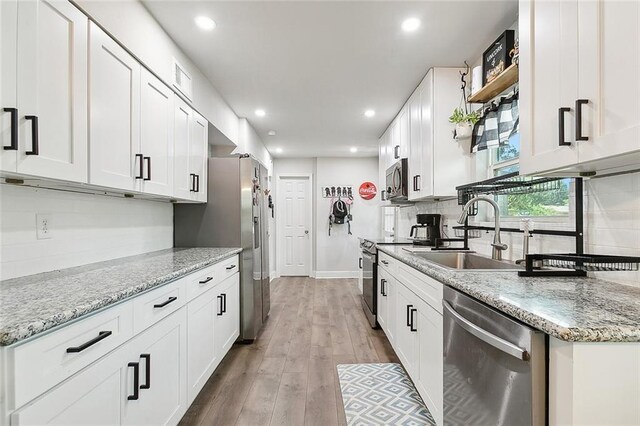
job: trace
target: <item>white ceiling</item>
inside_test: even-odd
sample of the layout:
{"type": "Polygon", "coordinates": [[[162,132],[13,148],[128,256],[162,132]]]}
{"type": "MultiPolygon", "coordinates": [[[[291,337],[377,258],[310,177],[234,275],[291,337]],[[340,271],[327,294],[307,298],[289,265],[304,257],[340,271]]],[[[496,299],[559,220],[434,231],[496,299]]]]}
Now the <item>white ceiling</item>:
{"type": "Polygon", "coordinates": [[[326,156],[355,155],[348,152],[350,147],[358,147],[358,155],[377,155],[377,140],[429,68],[435,66],[461,66],[464,60],[476,61],[488,45],[516,20],[517,0],[467,1],[319,1],[311,2],[285,1],[170,1],[144,0],[144,4],[174,40],[197,65],[240,117],[247,117],[275,157],[326,156]],[[206,33],[194,25],[194,16],[207,15],[216,21],[217,29],[206,33]],[[415,33],[404,33],[399,26],[408,17],[419,17],[423,23],[415,33]],[[365,118],[362,113],[369,108],[376,110],[375,118],[365,118]],[[258,118],[253,112],[258,108],[266,109],[266,117],[258,118]],[[270,129],[277,130],[277,136],[267,136],[270,129]],[[283,154],[275,154],[275,148],[283,148],[283,154]]]}

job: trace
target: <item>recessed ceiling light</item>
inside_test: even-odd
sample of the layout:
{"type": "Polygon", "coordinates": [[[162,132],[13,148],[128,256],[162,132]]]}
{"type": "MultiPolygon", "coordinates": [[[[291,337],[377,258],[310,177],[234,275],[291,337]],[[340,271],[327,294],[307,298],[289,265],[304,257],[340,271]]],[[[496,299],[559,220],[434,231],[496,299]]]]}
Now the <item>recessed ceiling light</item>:
{"type": "Polygon", "coordinates": [[[375,116],[375,111],[371,109],[364,111],[365,118],[366,117],[370,118],[374,116],[375,116]]]}
{"type": "Polygon", "coordinates": [[[281,148],[275,148],[275,152],[278,153],[282,153],[283,151],[283,149],[281,148]]]}
{"type": "Polygon", "coordinates": [[[351,147],[350,150],[351,153],[356,153],[358,151],[357,147],[351,147]]]}
{"type": "Polygon", "coordinates": [[[276,135],[276,131],[274,130],[269,130],[268,133],[269,136],[274,136],[276,135]]]}
{"type": "Polygon", "coordinates": [[[417,18],[409,18],[405,20],[404,20],[401,25],[402,29],[406,32],[412,32],[416,30],[420,27],[421,23],[419,19],[417,18]]]}
{"type": "Polygon", "coordinates": [[[216,23],[211,18],[204,16],[199,16],[195,18],[195,22],[197,26],[203,30],[207,31],[211,31],[216,28],[216,23]]]}
{"type": "Polygon", "coordinates": [[[261,109],[256,109],[255,111],[255,115],[259,117],[264,117],[266,114],[265,110],[261,109]]]}

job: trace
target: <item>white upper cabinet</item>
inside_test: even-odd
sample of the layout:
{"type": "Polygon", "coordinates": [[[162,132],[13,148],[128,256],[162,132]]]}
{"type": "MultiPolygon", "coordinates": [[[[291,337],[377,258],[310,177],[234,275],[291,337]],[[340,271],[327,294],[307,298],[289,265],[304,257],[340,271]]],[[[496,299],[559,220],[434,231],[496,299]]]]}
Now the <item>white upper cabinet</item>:
{"type": "Polygon", "coordinates": [[[421,106],[421,90],[416,90],[411,97],[407,104],[409,123],[409,141],[408,166],[411,173],[409,177],[409,192],[408,196],[410,200],[420,197],[421,191],[421,187],[424,182],[424,176],[421,175],[423,169],[422,164],[423,158],[422,145],[421,106]]]}
{"type": "Polygon", "coordinates": [[[525,174],[600,171],[617,168],[636,168],[640,154],[640,103],[637,95],[640,91],[640,6],[638,2],[610,1],[572,1],[552,2],[533,0],[520,0],[520,62],[521,172],[525,174]]]}
{"type": "Polygon", "coordinates": [[[174,93],[167,86],[145,69],[143,69],[141,78],[140,123],[140,151],[143,156],[143,168],[142,191],[151,194],[169,196],[173,194],[174,142],[174,93]]]}
{"type": "Polygon", "coordinates": [[[190,155],[190,168],[195,184],[193,192],[193,199],[202,202],[207,202],[207,169],[208,147],[208,122],[200,115],[194,112],[192,118],[191,128],[190,147],[189,151],[190,155]]]}
{"type": "Polygon", "coordinates": [[[174,197],[183,199],[203,202],[207,202],[207,185],[206,176],[208,152],[208,122],[196,112],[189,107],[186,103],[176,96],[175,98],[174,117],[174,197]]]}
{"type": "Polygon", "coordinates": [[[89,139],[90,143],[89,180],[91,184],[131,191],[138,190],[141,185],[137,182],[144,179],[144,160],[140,148],[140,64],[95,24],[90,23],[90,98],[89,139]]]}
{"type": "Polygon", "coordinates": [[[79,182],[87,182],[87,37],[88,19],[68,1],[10,1],[1,3],[2,35],[2,108],[1,140],[4,147],[2,151],[2,170],[28,175],[79,182]]]}
{"type": "Polygon", "coordinates": [[[640,1],[599,1],[579,2],[578,8],[579,72],[579,97],[589,102],[582,107],[582,120],[578,123],[583,137],[589,138],[579,143],[579,159],[581,163],[631,152],[640,152],[640,1]]]}

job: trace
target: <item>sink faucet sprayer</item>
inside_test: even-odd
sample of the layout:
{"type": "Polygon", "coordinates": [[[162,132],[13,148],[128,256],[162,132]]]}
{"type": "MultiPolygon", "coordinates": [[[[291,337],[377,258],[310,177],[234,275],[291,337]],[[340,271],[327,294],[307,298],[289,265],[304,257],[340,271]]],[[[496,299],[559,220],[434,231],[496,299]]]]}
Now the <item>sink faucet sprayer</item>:
{"type": "Polygon", "coordinates": [[[495,230],[494,239],[492,244],[492,259],[497,260],[502,260],[502,251],[508,249],[507,245],[502,243],[500,237],[500,213],[498,204],[491,198],[483,196],[479,196],[469,200],[464,206],[461,214],[458,220],[459,225],[464,223],[468,215],[468,210],[470,206],[479,201],[485,201],[492,205],[494,209],[495,225],[495,230]]]}

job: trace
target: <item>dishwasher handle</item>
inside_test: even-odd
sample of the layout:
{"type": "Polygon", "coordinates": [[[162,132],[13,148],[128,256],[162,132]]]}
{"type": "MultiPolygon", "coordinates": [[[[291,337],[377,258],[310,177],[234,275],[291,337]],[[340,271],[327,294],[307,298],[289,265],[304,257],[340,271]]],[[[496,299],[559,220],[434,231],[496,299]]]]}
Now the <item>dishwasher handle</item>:
{"type": "Polygon", "coordinates": [[[456,323],[468,332],[493,347],[518,359],[525,361],[529,361],[529,353],[525,350],[499,337],[492,334],[463,317],[453,308],[449,302],[443,300],[443,307],[446,311],[456,323]]]}

